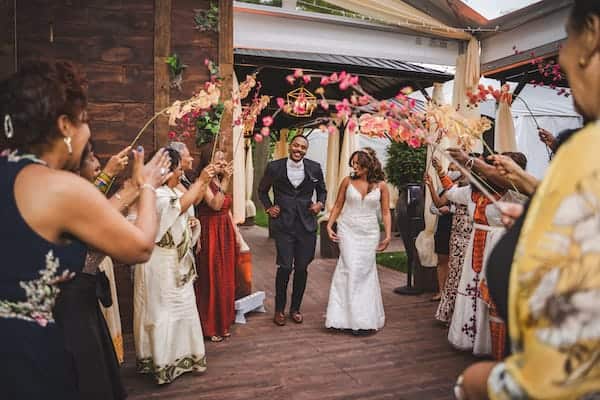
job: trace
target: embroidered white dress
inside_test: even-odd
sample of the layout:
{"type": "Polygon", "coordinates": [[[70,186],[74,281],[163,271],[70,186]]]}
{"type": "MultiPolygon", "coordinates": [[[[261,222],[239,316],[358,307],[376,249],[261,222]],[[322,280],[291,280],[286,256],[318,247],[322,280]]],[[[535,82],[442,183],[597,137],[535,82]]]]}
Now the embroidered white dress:
{"type": "Polygon", "coordinates": [[[337,222],[337,232],[339,239],[340,256],[332,280],[326,317],[325,326],[329,328],[361,330],[376,330],[382,328],[386,322],[377,270],[376,259],[376,249],[380,239],[380,230],[377,215],[379,207],[381,194],[379,188],[372,190],[364,198],[353,185],[349,184],[346,193],[346,200],[340,217],[337,222]]]}
{"type": "Polygon", "coordinates": [[[164,186],[157,190],[157,205],[160,221],[155,247],[149,262],[135,266],[134,283],[134,334],[138,372],[152,374],[159,384],[168,383],[183,373],[190,371],[204,371],[206,367],[205,350],[201,325],[196,305],[193,283],[196,276],[192,247],[199,237],[199,227],[193,231],[189,227],[189,211],[181,213],[180,198],[182,194],[164,186]]]}
{"type": "MultiPolygon", "coordinates": [[[[484,209],[488,225],[474,223],[469,242],[465,252],[464,261],[456,297],[454,312],[449,328],[448,339],[453,346],[461,350],[471,351],[476,355],[490,355],[492,350],[489,309],[480,292],[480,282],[485,276],[485,269],[490,253],[505,232],[504,227],[501,222],[501,214],[495,206],[490,204],[484,209]],[[482,270],[478,272],[473,269],[473,251],[474,239],[476,231],[483,231],[487,232],[484,246],[482,270]]],[[[446,192],[446,196],[450,201],[467,206],[470,217],[474,218],[476,206],[472,199],[472,190],[470,186],[460,187],[455,186],[446,192]]]]}

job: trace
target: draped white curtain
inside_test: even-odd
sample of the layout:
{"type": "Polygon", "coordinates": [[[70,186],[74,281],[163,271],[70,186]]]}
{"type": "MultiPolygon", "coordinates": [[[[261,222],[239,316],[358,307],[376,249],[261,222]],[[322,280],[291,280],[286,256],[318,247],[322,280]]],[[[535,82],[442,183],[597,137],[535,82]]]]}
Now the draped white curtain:
{"type": "Polygon", "coordinates": [[[338,175],[340,159],[340,134],[336,131],[334,134],[329,133],[327,144],[326,178],[326,186],[328,193],[325,207],[326,209],[326,215],[323,220],[328,219],[330,213],[335,203],[338,187],[339,186],[338,175]]]}
{"type": "Polygon", "coordinates": [[[500,153],[509,151],[512,152],[518,151],[517,148],[515,130],[511,108],[510,93],[506,96],[502,96],[499,103],[495,121],[494,144],[495,150],[500,153]]]}
{"type": "MultiPolygon", "coordinates": [[[[432,201],[431,194],[426,186],[425,189],[425,202],[424,215],[425,229],[417,235],[416,243],[416,247],[421,265],[425,267],[437,267],[437,255],[435,252],[435,241],[434,237],[438,221],[438,216],[433,214],[429,211],[432,201]]],[[[431,178],[437,191],[441,185],[435,169],[431,167],[432,158],[436,157],[446,169],[448,164],[445,158],[435,152],[432,146],[428,146],[427,153],[426,172],[431,178]]],[[[435,82],[432,97],[432,101],[437,104],[444,105],[443,92],[443,85],[435,82]]],[[[439,145],[442,150],[449,147],[450,142],[445,139],[439,145]]]]}
{"type": "Polygon", "coordinates": [[[256,207],[252,200],[253,185],[254,179],[254,171],[253,160],[252,147],[248,138],[247,141],[246,160],[245,169],[246,179],[245,183],[246,195],[246,218],[252,217],[256,217],[256,207]]]}
{"type": "MultiPolygon", "coordinates": [[[[243,125],[234,125],[233,130],[233,210],[232,208],[233,221],[236,225],[244,222],[246,217],[246,185],[245,162],[245,157],[243,131],[243,125]]],[[[241,117],[242,111],[240,102],[234,102],[233,113],[233,121],[241,117]]],[[[234,73],[233,80],[233,98],[239,98],[239,84],[234,73]]]]}
{"type": "Polygon", "coordinates": [[[451,27],[424,13],[410,5],[400,0],[326,0],[330,3],[337,6],[365,16],[390,24],[405,27],[416,31],[423,32],[450,39],[468,40],[473,37],[462,29],[451,27]]]}
{"type": "Polygon", "coordinates": [[[343,179],[350,174],[351,168],[349,165],[350,156],[354,151],[358,150],[358,139],[357,134],[351,132],[346,128],[344,135],[339,161],[338,178],[336,186],[339,187],[343,179]]]}

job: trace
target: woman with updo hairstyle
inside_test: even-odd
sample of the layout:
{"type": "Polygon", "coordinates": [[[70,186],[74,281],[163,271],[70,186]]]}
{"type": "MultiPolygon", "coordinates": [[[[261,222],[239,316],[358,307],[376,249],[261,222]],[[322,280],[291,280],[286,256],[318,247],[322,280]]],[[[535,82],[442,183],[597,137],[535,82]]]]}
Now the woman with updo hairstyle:
{"type": "MultiPolygon", "coordinates": [[[[599,277],[600,255],[600,165],[597,153],[600,141],[600,0],[575,0],[566,28],[568,37],[560,49],[559,62],[568,79],[576,109],[588,123],[558,149],[528,208],[512,263],[509,287],[508,322],[512,354],[500,363],[485,362],[476,364],[467,369],[457,383],[455,391],[463,399],[592,399],[600,397],[600,281],[599,277]]],[[[504,214],[517,217],[523,206],[503,206],[504,214]]]]}
{"type": "Polygon", "coordinates": [[[340,254],[331,284],[325,324],[326,328],[349,329],[356,335],[374,333],[385,325],[385,316],[377,270],[376,251],[382,251],[389,245],[391,238],[391,218],[389,204],[389,193],[380,164],[376,157],[366,150],[358,150],[351,155],[349,163],[352,168],[352,176],[344,178],[339,188],[338,195],[327,225],[327,233],[332,241],[339,242],[340,254]],[[382,212],[385,234],[381,241],[379,222],[377,216],[380,208],[382,212]],[[333,228],[337,221],[337,233],[333,228]]]}
{"type": "Polygon", "coordinates": [[[80,399],[78,371],[66,349],[62,333],[55,322],[53,310],[60,283],[71,279],[82,270],[88,245],[124,263],[135,263],[147,260],[151,253],[157,228],[155,208],[155,190],[166,177],[167,158],[161,152],[147,164],[143,165],[143,149],[134,151],[133,181],[140,191],[137,220],[132,224],[116,211],[96,188],[84,179],[70,172],[79,168],[83,150],[90,137],[87,115],[87,98],[83,79],[71,64],[63,62],[58,63],[36,62],[22,66],[20,70],[0,83],[0,147],[3,151],[0,157],[0,251],[4,257],[0,275],[0,384],[3,396],[8,399],[80,399]]]}

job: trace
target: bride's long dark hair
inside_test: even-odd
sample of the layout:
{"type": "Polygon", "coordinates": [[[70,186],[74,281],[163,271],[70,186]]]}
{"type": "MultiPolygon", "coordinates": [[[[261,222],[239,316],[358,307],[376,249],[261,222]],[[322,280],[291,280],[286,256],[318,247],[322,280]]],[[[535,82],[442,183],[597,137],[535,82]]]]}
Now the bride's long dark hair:
{"type": "Polygon", "coordinates": [[[370,183],[376,183],[385,180],[385,174],[383,170],[382,166],[376,155],[375,151],[371,148],[366,148],[356,151],[349,157],[349,166],[352,167],[352,161],[356,155],[357,157],[357,161],[359,166],[367,170],[367,181],[370,183]]]}

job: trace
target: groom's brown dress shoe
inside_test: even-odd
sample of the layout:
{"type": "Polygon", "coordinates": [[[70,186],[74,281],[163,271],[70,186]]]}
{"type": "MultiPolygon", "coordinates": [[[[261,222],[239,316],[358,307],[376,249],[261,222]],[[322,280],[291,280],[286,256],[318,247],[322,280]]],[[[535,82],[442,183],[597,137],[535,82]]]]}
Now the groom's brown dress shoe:
{"type": "Polygon", "coordinates": [[[286,324],[286,320],[285,315],[283,312],[276,312],[274,316],[273,322],[277,325],[279,326],[283,326],[286,324]]]}
{"type": "Polygon", "coordinates": [[[290,314],[291,318],[294,322],[299,324],[303,322],[303,315],[298,311],[292,311],[294,312],[290,312],[290,314]]]}

